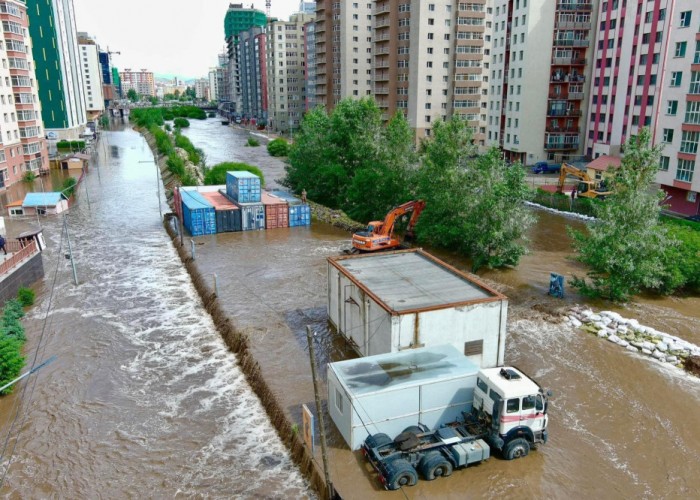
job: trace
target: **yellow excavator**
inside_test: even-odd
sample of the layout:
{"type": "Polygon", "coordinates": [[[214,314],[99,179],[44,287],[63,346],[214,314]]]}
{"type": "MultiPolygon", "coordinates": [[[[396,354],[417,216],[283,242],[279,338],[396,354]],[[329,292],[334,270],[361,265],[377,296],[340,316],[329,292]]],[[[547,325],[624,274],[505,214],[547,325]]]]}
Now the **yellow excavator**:
{"type": "Polygon", "coordinates": [[[597,180],[593,179],[584,171],[566,163],[562,163],[557,190],[558,193],[562,193],[567,176],[571,176],[580,179],[576,187],[577,195],[581,197],[604,199],[607,196],[611,195],[612,191],[607,190],[605,186],[605,180],[597,180]]]}

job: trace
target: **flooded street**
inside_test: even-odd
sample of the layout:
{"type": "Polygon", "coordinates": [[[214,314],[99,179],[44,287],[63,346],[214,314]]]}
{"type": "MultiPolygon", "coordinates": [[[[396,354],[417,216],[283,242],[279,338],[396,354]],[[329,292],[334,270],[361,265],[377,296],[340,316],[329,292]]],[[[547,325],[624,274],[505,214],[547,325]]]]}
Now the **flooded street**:
{"type": "MultiPolygon", "coordinates": [[[[148,147],[139,135],[129,130],[107,133],[100,149],[101,179],[93,168],[87,180],[92,203],[91,211],[82,197],[68,216],[81,285],[74,287],[61,236],[61,218],[42,218],[50,248],[44,256],[45,278],[38,288],[39,299],[28,320],[28,354],[36,347],[50,299],[53,303],[41,357],[57,354],[58,360],[41,371],[2,493],[5,497],[133,497],[296,498],[309,495],[307,484],[290,460],[262,408],[212,324],[159,220],[155,170],[148,147]]],[[[443,479],[385,493],[359,453],[351,453],[329,419],[331,477],[343,498],[619,498],[700,498],[700,427],[700,381],[668,365],[656,363],[590,335],[550,321],[548,311],[582,302],[571,290],[562,302],[546,296],[550,272],[584,274],[584,269],[568,258],[570,245],[565,226],[583,227],[581,222],[541,212],[540,221],[530,233],[532,251],[517,269],[480,272],[510,298],[506,362],[518,366],[555,393],[550,408],[550,442],[523,460],[509,462],[496,458],[443,479]]],[[[306,324],[313,326],[319,363],[355,356],[343,340],[328,330],[326,307],[327,259],[349,245],[350,234],[314,221],[312,226],[196,237],[196,265],[205,280],[217,275],[220,306],[249,338],[250,350],[288,418],[300,424],[301,403],[314,407],[305,331],[306,324]]],[[[283,162],[266,155],[264,140],[259,148],[244,147],[248,133],[211,120],[193,121],[185,133],[206,153],[209,166],[224,161],[240,161],[261,167],[269,184],[283,175],[283,162]]],[[[642,299],[617,311],[658,329],[700,344],[700,298],[642,299]]],[[[7,430],[20,390],[0,402],[0,425],[7,430]]],[[[468,271],[470,262],[445,252],[433,252],[454,266],[468,271]]]]}
{"type": "Polygon", "coordinates": [[[27,320],[27,356],[34,354],[50,301],[52,307],[38,359],[56,355],[57,360],[40,371],[20,403],[21,387],[11,396],[0,399],[0,422],[3,444],[18,403],[22,404],[2,466],[14,448],[13,460],[0,494],[10,498],[239,497],[245,498],[278,497],[292,498],[308,496],[308,487],[277,436],[255,394],[251,391],[233,356],[215,329],[158,218],[155,168],[146,142],[134,131],[105,132],[99,151],[99,174],[93,167],[87,182],[92,203],[89,209],[84,194],[67,215],[80,284],[74,287],[68,259],[63,258],[67,242],[61,238],[62,218],[41,218],[49,249],[44,254],[45,280],[37,285],[38,299],[27,320]]]}
{"type": "MultiPolygon", "coordinates": [[[[700,381],[670,366],[654,362],[569,327],[547,321],[548,312],[583,300],[570,290],[564,302],[546,297],[550,270],[570,276],[586,270],[569,259],[570,245],[565,226],[583,227],[579,221],[539,211],[540,221],[530,232],[531,252],[517,269],[481,272],[511,298],[506,360],[528,372],[555,393],[551,406],[550,442],[524,460],[508,462],[495,458],[484,464],[455,473],[448,479],[431,482],[422,481],[402,492],[383,492],[361,455],[349,451],[332,424],[328,423],[332,479],[343,497],[434,498],[494,497],[516,498],[589,496],[595,498],[660,498],[700,497],[700,487],[695,477],[700,469],[700,430],[695,420],[700,411],[700,381]]],[[[295,228],[253,233],[234,233],[198,238],[197,263],[203,274],[216,273],[225,311],[248,332],[253,352],[278,399],[285,404],[289,417],[298,422],[301,402],[314,407],[304,330],[306,324],[314,326],[320,362],[352,356],[344,342],[328,330],[326,308],[326,257],[338,254],[349,242],[349,234],[315,222],[311,228],[295,228]]],[[[696,343],[700,342],[699,298],[640,299],[636,303],[616,308],[621,314],[696,343]]],[[[220,134],[239,136],[235,141],[218,144],[217,155],[245,155],[250,149],[235,151],[233,144],[243,144],[246,132],[229,129],[220,134]]],[[[193,122],[188,134],[199,147],[196,137],[218,133],[213,123],[193,122]]],[[[453,265],[468,271],[469,262],[444,252],[434,252],[453,265]]],[[[256,163],[255,157],[238,157],[265,170],[268,161],[256,163]]],[[[598,303],[591,306],[609,309],[609,305],[598,303]]]]}

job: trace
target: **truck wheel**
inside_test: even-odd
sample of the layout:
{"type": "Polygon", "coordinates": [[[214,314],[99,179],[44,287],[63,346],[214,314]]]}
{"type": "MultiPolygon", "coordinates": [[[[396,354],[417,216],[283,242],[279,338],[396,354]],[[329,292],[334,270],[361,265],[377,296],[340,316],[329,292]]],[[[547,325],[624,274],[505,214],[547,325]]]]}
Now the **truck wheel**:
{"type": "Polygon", "coordinates": [[[421,461],[419,466],[420,472],[424,479],[430,481],[440,477],[447,477],[451,475],[453,471],[453,466],[440,452],[434,451],[425,455],[421,461]]]}
{"type": "Polygon", "coordinates": [[[365,442],[366,448],[373,449],[378,447],[383,446],[392,442],[391,438],[387,435],[383,433],[376,433],[378,434],[371,435],[366,438],[365,442]]]}
{"type": "Polygon", "coordinates": [[[405,459],[397,459],[387,464],[387,469],[388,473],[387,478],[387,487],[391,490],[396,490],[404,486],[412,486],[416,484],[418,479],[417,473],[413,466],[405,459]]]}
{"type": "Polygon", "coordinates": [[[507,460],[511,460],[527,456],[530,450],[530,446],[527,440],[523,438],[516,438],[508,443],[505,447],[503,451],[504,458],[507,460]]]}
{"type": "Polygon", "coordinates": [[[419,426],[410,426],[403,430],[404,431],[400,434],[409,433],[419,434],[423,433],[423,431],[419,426]]]}

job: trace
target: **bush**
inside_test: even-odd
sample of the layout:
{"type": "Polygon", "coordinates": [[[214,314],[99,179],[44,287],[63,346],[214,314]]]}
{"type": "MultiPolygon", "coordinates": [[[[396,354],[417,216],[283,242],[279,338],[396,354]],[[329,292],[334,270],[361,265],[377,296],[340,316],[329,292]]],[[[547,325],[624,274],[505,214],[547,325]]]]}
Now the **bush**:
{"type": "Polygon", "coordinates": [[[276,157],[288,156],[289,150],[289,143],[285,139],[281,138],[277,138],[269,142],[267,146],[267,151],[271,156],[276,157]]]}
{"type": "Polygon", "coordinates": [[[170,124],[165,124],[164,127],[165,130],[169,132],[172,131],[172,128],[170,124]]]}
{"type": "Polygon", "coordinates": [[[185,162],[180,157],[175,154],[171,154],[166,162],[168,169],[174,174],[182,178],[185,174],[185,162]]]}
{"type": "Polygon", "coordinates": [[[173,153],[174,149],[169,135],[164,131],[157,126],[153,125],[150,129],[151,134],[154,136],[156,143],[156,147],[159,152],[164,155],[169,155],[173,153]]]}
{"type": "Polygon", "coordinates": [[[62,140],[60,141],[58,141],[56,145],[57,149],[62,150],[69,150],[70,148],[70,141],[62,140]]]}
{"type": "Polygon", "coordinates": [[[154,125],[162,126],[164,118],[161,108],[135,108],[130,111],[130,121],[135,122],[137,126],[149,128],[154,125]]]}
{"type": "Polygon", "coordinates": [[[190,126],[190,125],[189,121],[185,118],[179,117],[174,119],[174,126],[177,128],[186,128],[190,126]]]}
{"type": "Polygon", "coordinates": [[[231,171],[247,171],[257,175],[260,179],[262,188],[265,184],[265,180],[262,171],[257,167],[243,163],[229,162],[225,162],[216,165],[207,171],[204,178],[204,185],[220,185],[226,183],[226,172],[231,171]]]}
{"type": "Polygon", "coordinates": [[[252,147],[258,147],[260,144],[258,140],[252,137],[249,137],[247,141],[246,145],[252,147]]]}
{"type": "MultiPolygon", "coordinates": [[[[11,336],[4,335],[0,335],[0,385],[4,385],[17,377],[21,371],[25,360],[21,353],[22,346],[23,342],[11,336]]],[[[1,394],[9,394],[12,390],[13,386],[3,390],[1,394]]]]}
{"type": "Polygon", "coordinates": [[[200,163],[202,157],[199,150],[193,145],[189,138],[178,133],[175,136],[175,146],[185,150],[188,154],[188,159],[196,165],[200,163]]]}
{"type": "Polygon", "coordinates": [[[26,171],[22,178],[22,181],[26,183],[31,183],[38,177],[35,173],[31,171],[26,171]]]}
{"type": "Polygon", "coordinates": [[[22,306],[27,307],[33,305],[35,300],[35,293],[33,289],[24,287],[21,287],[18,291],[18,300],[22,306]]]}
{"type": "Polygon", "coordinates": [[[77,180],[73,177],[69,177],[64,180],[62,187],[62,192],[68,199],[74,194],[77,183],[77,180]]]}
{"type": "Polygon", "coordinates": [[[168,121],[172,121],[175,117],[173,113],[173,112],[168,109],[164,109],[162,113],[163,119],[168,121]]]}

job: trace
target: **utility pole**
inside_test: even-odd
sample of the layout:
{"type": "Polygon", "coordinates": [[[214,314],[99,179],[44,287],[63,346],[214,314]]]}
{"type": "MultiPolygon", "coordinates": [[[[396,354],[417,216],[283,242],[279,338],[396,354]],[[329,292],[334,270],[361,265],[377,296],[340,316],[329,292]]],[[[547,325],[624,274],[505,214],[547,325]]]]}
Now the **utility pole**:
{"type": "Polygon", "coordinates": [[[313,342],[313,335],[311,326],[306,326],[310,360],[315,397],[315,402],[319,420],[323,466],[326,485],[326,498],[330,499],[334,498],[334,490],[330,476],[327,454],[327,450],[323,412],[319,392],[316,371],[315,352],[313,342]]]}
{"type": "Polygon", "coordinates": [[[72,252],[72,248],[68,228],[67,222],[67,218],[64,214],[64,229],[66,234],[69,253],[69,257],[71,262],[73,276],[75,285],[79,285],[78,280],[76,268],[72,252]]]}

